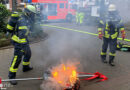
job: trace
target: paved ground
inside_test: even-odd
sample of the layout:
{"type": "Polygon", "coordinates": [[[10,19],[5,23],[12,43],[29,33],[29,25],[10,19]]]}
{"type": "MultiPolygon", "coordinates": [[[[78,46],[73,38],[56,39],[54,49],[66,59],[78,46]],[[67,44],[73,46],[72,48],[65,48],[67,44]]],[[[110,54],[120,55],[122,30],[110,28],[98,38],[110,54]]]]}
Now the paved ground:
{"type": "MultiPolygon", "coordinates": [[[[19,70],[17,74],[17,78],[33,77],[37,77],[42,76],[44,70],[45,70],[50,66],[54,65],[58,63],[63,59],[65,61],[69,59],[70,60],[76,58],[79,62],[80,60],[80,64],[78,67],[80,72],[81,71],[87,72],[91,73],[95,73],[97,71],[101,72],[109,78],[110,79],[104,82],[96,83],[93,81],[90,82],[86,81],[81,82],[81,90],[130,90],[130,62],[129,57],[130,59],[130,53],[120,52],[118,50],[115,61],[116,65],[115,67],[112,67],[107,64],[103,64],[100,60],[100,52],[102,41],[100,40],[95,36],[87,35],[87,34],[70,31],[58,29],[56,28],[44,27],[45,32],[49,33],[49,38],[45,41],[37,43],[31,45],[32,53],[31,63],[34,68],[34,70],[30,72],[26,73],[22,73],[22,64],[19,68],[19,70]]],[[[7,78],[9,65],[10,65],[11,59],[13,55],[13,50],[12,48],[10,49],[0,50],[0,77],[5,78],[7,78]]],[[[8,86],[11,87],[6,90],[40,90],[40,85],[43,81],[22,81],[16,86],[8,86]]],[[[70,28],[87,31],[90,32],[97,33],[97,28],[92,26],[78,26],[74,24],[60,23],[53,23],[49,25],[54,25],[61,26],[66,28],[70,28]]],[[[130,38],[130,32],[127,32],[127,38],[130,38]]],[[[6,83],[4,84],[8,85],[10,84],[6,83]]]]}

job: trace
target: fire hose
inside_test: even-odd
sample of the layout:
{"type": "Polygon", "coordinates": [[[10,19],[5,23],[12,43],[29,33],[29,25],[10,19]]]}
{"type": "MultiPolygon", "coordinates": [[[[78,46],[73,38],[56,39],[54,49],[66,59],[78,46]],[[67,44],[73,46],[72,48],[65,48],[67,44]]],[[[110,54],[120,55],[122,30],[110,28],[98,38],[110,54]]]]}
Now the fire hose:
{"type": "MultiPolygon", "coordinates": [[[[98,72],[94,73],[94,74],[82,72],[78,72],[78,74],[79,74],[77,78],[85,78],[83,79],[79,79],[82,80],[92,80],[98,78],[102,79],[98,81],[104,81],[108,79],[106,76],[98,72]],[[86,79],[86,77],[87,77],[87,78],[86,79]]],[[[28,78],[14,79],[6,79],[2,80],[0,77],[0,82],[4,82],[15,81],[13,80],[18,81],[22,81],[35,80],[46,80],[50,77],[51,77],[50,73],[46,72],[45,72],[43,76],[44,77],[34,78],[28,78]]]]}
{"type": "MultiPolygon", "coordinates": [[[[53,28],[57,28],[63,30],[67,30],[77,32],[87,34],[95,36],[97,36],[99,35],[95,33],[85,32],[87,31],[73,29],[61,27],[60,26],[48,25],[42,25],[41,23],[41,26],[52,27],[53,28]]],[[[130,39],[124,39],[124,41],[130,42],[130,39]]],[[[117,38],[118,40],[122,40],[122,38],[117,38]]]]}

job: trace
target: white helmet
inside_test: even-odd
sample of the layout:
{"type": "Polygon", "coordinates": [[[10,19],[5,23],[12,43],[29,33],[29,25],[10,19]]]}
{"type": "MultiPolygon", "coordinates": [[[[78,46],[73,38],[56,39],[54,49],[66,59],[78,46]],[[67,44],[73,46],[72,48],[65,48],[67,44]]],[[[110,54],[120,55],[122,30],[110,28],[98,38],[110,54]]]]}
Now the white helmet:
{"type": "Polygon", "coordinates": [[[116,11],[116,6],[114,4],[110,4],[108,8],[108,11],[116,11]]]}
{"type": "Polygon", "coordinates": [[[36,13],[36,8],[32,5],[28,5],[24,8],[31,12],[36,13]]]}

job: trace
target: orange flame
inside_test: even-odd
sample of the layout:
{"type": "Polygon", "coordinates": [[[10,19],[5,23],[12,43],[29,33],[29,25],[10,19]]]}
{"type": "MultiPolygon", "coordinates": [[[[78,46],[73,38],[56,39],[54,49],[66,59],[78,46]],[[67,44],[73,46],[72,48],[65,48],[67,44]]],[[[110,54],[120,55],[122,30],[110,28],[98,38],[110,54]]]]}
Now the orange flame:
{"type": "Polygon", "coordinates": [[[77,79],[77,74],[76,67],[73,65],[66,65],[62,64],[58,66],[53,68],[52,71],[52,75],[55,81],[59,83],[62,87],[71,86],[73,86],[76,82],[78,78],[77,79]]]}

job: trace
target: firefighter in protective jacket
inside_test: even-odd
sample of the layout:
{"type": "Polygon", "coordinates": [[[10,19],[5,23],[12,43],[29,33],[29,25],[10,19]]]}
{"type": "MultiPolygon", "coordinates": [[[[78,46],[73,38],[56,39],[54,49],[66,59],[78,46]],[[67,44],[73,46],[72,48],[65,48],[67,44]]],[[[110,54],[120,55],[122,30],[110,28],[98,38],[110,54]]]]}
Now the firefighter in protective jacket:
{"type": "Polygon", "coordinates": [[[109,63],[111,66],[115,66],[114,62],[113,61],[116,54],[117,38],[119,34],[120,30],[121,31],[122,37],[123,40],[125,37],[125,33],[124,26],[118,13],[117,12],[116,8],[114,4],[110,4],[108,8],[108,14],[105,18],[100,20],[98,30],[98,34],[100,39],[103,39],[103,42],[101,54],[101,58],[104,63],[107,63],[106,58],[107,53],[106,53],[107,51],[108,45],[110,50],[109,53],[110,51],[109,56],[109,63]]]}
{"type": "MultiPolygon", "coordinates": [[[[35,12],[36,14],[36,9],[35,7],[31,5],[27,5],[25,9],[24,8],[24,12],[21,16],[16,12],[12,13],[11,17],[7,25],[7,30],[12,33],[11,41],[14,46],[14,56],[9,69],[9,76],[8,74],[9,79],[15,79],[17,70],[18,70],[18,67],[23,57],[23,63],[22,61],[23,67],[23,72],[29,71],[33,69],[34,68],[30,67],[30,65],[31,52],[30,48],[28,38],[29,31],[31,27],[32,22],[33,23],[35,12]]],[[[10,82],[12,85],[16,85],[17,83],[16,81],[12,81],[10,82]]]]}

